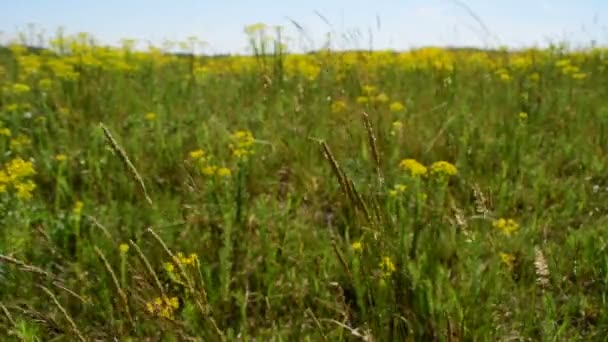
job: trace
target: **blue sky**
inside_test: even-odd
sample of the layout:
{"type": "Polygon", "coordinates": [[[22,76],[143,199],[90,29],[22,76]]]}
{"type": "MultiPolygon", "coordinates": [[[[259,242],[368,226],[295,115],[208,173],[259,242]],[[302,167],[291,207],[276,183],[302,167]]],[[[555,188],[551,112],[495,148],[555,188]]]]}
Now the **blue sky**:
{"type": "Polygon", "coordinates": [[[608,0],[486,0],[462,0],[485,24],[487,31],[456,1],[444,0],[334,0],[280,1],[260,0],[256,1],[234,0],[201,1],[187,0],[170,1],[152,0],[107,0],[103,1],[81,0],[41,0],[13,1],[5,0],[0,3],[0,41],[7,41],[32,23],[52,36],[58,27],[63,26],[68,34],[83,31],[91,33],[103,43],[116,44],[123,38],[134,38],[160,44],[165,40],[182,40],[189,36],[196,36],[208,43],[206,52],[244,52],[247,42],[243,29],[245,25],[260,22],[284,27],[287,36],[292,38],[290,45],[292,50],[318,48],[325,42],[328,32],[332,33],[333,48],[383,48],[404,49],[425,45],[454,46],[491,46],[506,45],[516,47],[545,44],[550,41],[566,40],[574,44],[589,45],[592,39],[603,45],[608,44],[608,30],[604,24],[608,18],[608,0]],[[296,29],[289,19],[294,20],[305,29],[307,38],[296,29]],[[318,14],[322,15],[331,25],[326,24],[318,14]]]}

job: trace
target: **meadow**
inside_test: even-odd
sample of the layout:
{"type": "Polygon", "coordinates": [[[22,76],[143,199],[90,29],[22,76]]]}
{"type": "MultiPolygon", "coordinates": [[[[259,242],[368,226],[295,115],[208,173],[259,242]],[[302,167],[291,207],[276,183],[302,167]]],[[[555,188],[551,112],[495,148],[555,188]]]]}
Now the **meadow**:
{"type": "MultiPolygon", "coordinates": [[[[608,49],[573,50],[559,44],[546,49],[490,50],[424,48],[410,51],[320,51],[309,54],[291,54],[260,26],[249,30],[253,56],[204,56],[166,53],[160,46],[138,51],[129,40],[120,49],[96,45],[87,34],[54,37],[45,49],[30,49],[23,42],[7,45],[0,52],[0,339],[7,341],[223,341],[323,341],[600,340],[607,336],[608,242],[608,49]]],[[[197,44],[192,40],[181,43],[186,49],[197,44]]]]}

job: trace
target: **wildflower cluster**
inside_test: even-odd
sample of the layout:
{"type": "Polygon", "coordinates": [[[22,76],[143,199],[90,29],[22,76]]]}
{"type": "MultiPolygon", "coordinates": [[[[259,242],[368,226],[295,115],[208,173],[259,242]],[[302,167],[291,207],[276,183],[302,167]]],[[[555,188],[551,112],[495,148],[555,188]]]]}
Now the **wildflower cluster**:
{"type": "Polygon", "coordinates": [[[517,231],[519,228],[519,224],[512,219],[508,219],[500,218],[501,219],[494,220],[493,223],[493,227],[499,230],[506,235],[510,235],[517,231]]]}
{"type": "Polygon", "coordinates": [[[234,143],[229,145],[232,152],[233,156],[240,160],[246,160],[248,156],[252,155],[254,153],[253,148],[253,144],[255,140],[252,133],[247,130],[240,130],[233,133],[232,136],[234,143]]]}
{"type": "MultiPolygon", "coordinates": [[[[362,86],[362,95],[356,98],[356,102],[361,105],[373,104],[374,103],[382,104],[389,103],[390,99],[388,95],[383,92],[379,92],[375,86],[367,85],[362,86]]],[[[402,112],[405,110],[405,106],[401,102],[397,101],[392,101],[388,106],[389,110],[394,113],[402,112]]]]}
{"type": "Polygon", "coordinates": [[[391,128],[390,135],[392,135],[394,136],[399,134],[403,129],[403,124],[401,121],[397,120],[392,123],[391,128]]]}
{"type": "MultiPolygon", "coordinates": [[[[399,165],[401,169],[410,173],[411,175],[416,177],[425,176],[429,173],[429,168],[428,168],[416,160],[414,159],[403,159],[399,165]]],[[[430,165],[430,172],[432,175],[443,176],[455,176],[458,172],[456,166],[446,161],[438,161],[430,165]]]]}
{"type": "Polygon", "coordinates": [[[502,262],[507,266],[509,270],[513,270],[514,266],[515,260],[516,259],[514,255],[509,253],[500,252],[500,255],[499,253],[502,262]]]}
{"type": "Polygon", "coordinates": [[[177,297],[161,296],[163,297],[157,297],[151,301],[146,304],[146,309],[150,314],[169,319],[171,319],[174,317],[174,313],[179,307],[179,301],[177,297]]]}
{"type": "Polygon", "coordinates": [[[393,189],[389,190],[388,194],[389,194],[390,197],[396,197],[401,194],[404,193],[407,188],[407,186],[402,184],[396,184],[393,189]]]}
{"type": "Polygon", "coordinates": [[[230,169],[226,167],[217,166],[211,163],[210,164],[211,157],[206,155],[206,153],[201,149],[190,151],[189,155],[189,159],[199,168],[201,173],[206,176],[216,176],[221,178],[230,177],[232,173],[230,169]]]}
{"type": "Polygon", "coordinates": [[[444,161],[439,161],[434,163],[433,163],[430,168],[431,170],[431,174],[443,175],[448,176],[452,176],[457,174],[457,168],[452,164],[448,162],[444,161]]]}
{"type": "Polygon", "coordinates": [[[185,282],[181,275],[181,274],[175,272],[176,266],[182,267],[184,269],[188,269],[188,267],[194,267],[198,264],[198,259],[197,255],[193,253],[186,257],[182,252],[178,252],[173,258],[173,262],[164,262],[163,266],[169,277],[175,282],[181,284],[185,284],[185,282]]]}
{"type": "Polygon", "coordinates": [[[20,158],[15,158],[4,165],[4,166],[0,171],[0,193],[5,193],[12,188],[15,192],[17,197],[21,199],[28,200],[32,198],[32,193],[36,186],[36,185],[29,177],[35,174],[35,170],[33,166],[32,162],[26,161],[20,158]]]}
{"type": "Polygon", "coordinates": [[[382,271],[384,276],[389,276],[394,272],[396,271],[396,267],[391,258],[387,256],[383,257],[382,258],[379,267],[380,267],[382,271]]]}
{"type": "Polygon", "coordinates": [[[399,164],[400,168],[404,170],[409,172],[413,176],[424,176],[426,175],[428,171],[426,167],[425,166],[414,159],[404,159],[399,164]]]}

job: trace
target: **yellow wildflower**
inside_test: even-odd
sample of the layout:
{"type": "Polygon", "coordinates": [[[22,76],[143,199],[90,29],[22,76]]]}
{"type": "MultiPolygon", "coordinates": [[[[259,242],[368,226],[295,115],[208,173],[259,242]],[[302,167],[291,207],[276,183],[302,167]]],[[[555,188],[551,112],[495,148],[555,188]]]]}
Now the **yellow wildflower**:
{"type": "Polygon", "coordinates": [[[414,159],[405,159],[401,161],[399,165],[403,170],[408,171],[414,176],[423,176],[427,174],[427,168],[423,165],[414,159]]]}
{"type": "Polygon", "coordinates": [[[392,190],[389,190],[389,196],[391,197],[395,197],[399,195],[400,194],[404,193],[407,188],[405,185],[401,184],[396,184],[392,190]]]}
{"type": "Polygon", "coordinates": [[[13,181],[33,175],[35,172],[32,162],[27,162],[20,158],[15,158],[6,165],[6,169],[9,177],[13,181]]]}
{"type": "Polygon", "coordinates": [[[503,263],[507,265],[507,267],[511,270],[513,269],[515,260],[515,256],[512,254],[500,252],[500,257],[503,263]]]}
{"type": "Polygon", "coordinates": [[[380,267],[386,275],[388,275],[396,271],[396,267],[393,262],[391,258],[387,256],[384,257],[383,256],[380,265],[380,267]]]}
{"type": "Polygon", "coordinates": [[[535,72],[536,73],[533,73],[529,75],[529,79],[534,82],[538,81],[540,78],[540,77],[539,73],[535,72]]]}
{"type": "Polygon", "coordinates": [[[41,79],[38,83],[39,88],[45,91],[49,91],[52,87],[52,80],[51,80],[47,78],[43,78],[45,79],[41,79]]]}
{"type": "Polygon", "coordinates": [[[203,158],[205,155],[204,151],[202,149],[199,149],[192,151],[189,153],[189,157],[194,160],[198,160],[203,158]]]}
{"type": "Polygon", "coordinates": [[[153,121],[155,120],[157,116],[156,113],[152,112],[149,112],[144,115],[145,120],[149,121],[153,121]]]}
{"type": "Polygon", "coordinates": [[[493,221],[493,226],[501,231],[506,235],[510,235],[515,232],[519,229],[519,224],[513,220],[511,219],[507,219],[501,218],[493,221]]]}
{"type": "Polygon", "coordinates": [[[216,171],[217,176],[222,177],[230,177],[231,175],[231,171],[229,168],[223,167],[219,167],[216,171]]]}
{"type": "Polygon", "coordinates": [[[4,127],[0,127],[0,135],[3,136],[10,137],[11,135],[11,130],[8,128],[4,127]]]}
{"type": "Polygon", "coordinates": [[[19,109],[19,105],[16,103],[13,103],[6,105],[5,110],[8,112],[15,112],[19,109]]]}
{"type": "Polygon", "coordinates": [[[20,83],[15,83],[14,85],[13,83],[12,89],[13,93],[18,94],[23,94],[28,93],[32,90],[31,89],[28,85],[20,83]]]}
{"type": "Polygon", "coordinates": [[[28,180],[24,182],[18,182],[14,184],[14,186],[17,191],[17,197],[26,200],[28,200],[32,198],[32,191],[36,188],[36,184],[32,181],[28,180]]]}
{"type": "Polygon", "coordinates": [[[375,93],[376,91],[376,87],[374,86],[368,85],[364,85],[362,88],[363,93],[367,95],[371,95],[375,93]]]}
{"type": "Polygon", "coordinates": [[[62,162],[67,160],[67,155],[63,154],[59,154],[55,155],[55,160],[59,162],[62,162]]]}
{"type": "Polygon", "coordinates": [[[84,206],[84,204],[82,201],[78,200],[77,200],[74,205],[72,211],[75,216],[80,216],[81,213],[84,206]]]}
{"type": "Polygon", "coordinates": [[[380,103],[385,103],[389,101],[389,97],[384,93],[380,93],[375,97],[375,101],[376,101],[380,103]]]}
{"type": "Polygon", "coordinates": [[[163,265],[164,268],[167,273],[172,273],[174,271],[174,267],[173,263],[169,262],[165,262],[163,265]]]}
{"type": "Polygon", "coordinates": [[[404,110],[405,109],[404,105],[400,102],[395,101],[390,104],[390,108],[389,106],[391,112],[400,112],[404,110]]]}
{"type": "Polygon", "coordinates": [[[161,296],[163,297],[158,297],[147,303],[146,304],[146,310],[151,314],[156,315],[163,318],[172,319],[174,314],[175,310],[179,308],[179,300],[177,297],[173,297],[161,296]]]}
{"type": "Polygon", "coordinates": [[[344,101],[340,100],[336,101],[334,101],[331,106],[331,109],[332,113],[338,113],[342,112],[346,110],[346,104],[344,101]]]}
{"type": "Polygon", "coordinates": [[[352,251],[353,250],[355,252],[361,252],[363,248],[363,245],[361,241],[356,241],[351,244],[352,251]]]}
{"type": "Polygon", "coordinates": [[[452,176],[457,174],[457,168],[452,164],[448,162],[444,161],[440,161],[433,163],[430,168],[432,174],[437,174],[441,175],[452,176]]]}
{"type": "Polygon", "coordinates": [[[528,117],[528,113],[524,112],[520,112],[519,115],[520,120],[526,120],[528,117]]]}
{"type": "Polygon", "coordinates": [[[366,96],[360,96],[356,98],[356,102],[361,105],[369,103],[369,98],[366,96]]]}
{"type": "Polygon", "coordinates": [[[208,166],[204,166],[201,170],[201,171],[204,175],[211,176],[215,174],[217,169],[217,166],[209,165],[208,166]]]}
{"type": "Polygon", "coordinates": [[[576,80],[582,80],[586,78],[587,76],[587,74],[586,73],[578,72],[573,74],[572,73],[572,78],[576,80]]]}
{"type": "Polygon", "coordinates": [[[31,139],[28,137],[22,134],[21,134],[16,137],[17,138],[11,139],[10,144],[11,149],[16,150],[17,150],[28,147],[31,145],[31,139]]]}
{"type": "Polygon", "coordinates": [[[125,243],[121,243],[119,246],[119,250],[121,254],[126,254],[129,250],[129,245],[125,243]]]}

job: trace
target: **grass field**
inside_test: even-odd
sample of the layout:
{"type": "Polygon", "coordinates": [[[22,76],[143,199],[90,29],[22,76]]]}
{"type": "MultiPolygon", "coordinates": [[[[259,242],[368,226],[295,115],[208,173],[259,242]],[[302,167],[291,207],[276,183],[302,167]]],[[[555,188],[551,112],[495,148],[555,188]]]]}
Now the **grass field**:
{"type": "Polygon", "coordinates": [[[54,39],[49,50],[33,50],[13,44],[0,52],[0,331],[1,340],[47,341],[110,340],[188,341],[251,340],[265,341],[518,340],[600,340],[608,334],[607,294],[608,284],[608,50],[571,51],[565,48],[490,51],[423,49],[407,52],[321,52],[305,55],[287,54],[256,26],[249,31],[254,57],[201,57],[167,54],[155,47],[145,51],[94,46],[86,35],[54,39]]]}

